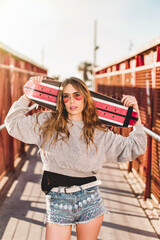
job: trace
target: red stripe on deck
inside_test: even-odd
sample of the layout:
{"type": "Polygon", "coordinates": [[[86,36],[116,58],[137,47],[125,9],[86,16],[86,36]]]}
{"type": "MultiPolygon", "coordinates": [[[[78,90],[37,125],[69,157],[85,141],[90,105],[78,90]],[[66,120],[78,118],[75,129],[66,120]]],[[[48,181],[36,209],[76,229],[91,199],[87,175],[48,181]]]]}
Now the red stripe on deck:
{"type": "Polygon", "coordinates": [[[105,118],[107,121],[107,119],[121,123],[124,123],[125,119],[125,117],[117,115],[116,115],[112,113],[105,112],[101,110],[97,110],[98,112],[98,116],[105,118]]]}
{"type": "Polygon", "coordinates": [[[138,122],[136,121],[131,119],[129,122],[129,125],[133,126],[138,122]]]}
{"type": "Polygon", "coordinates": [[[112,103],[111,101],[109,105],[109,103],[104,103],[96,101],[94,101],[94,103],[96,107],[97,108],[104,109],[104,110],[119,114],[126,116],[127,112],[127,109],[122,108],[117,106],[116,107],[112,105],[112,103]]]}
{"type": "Polygon", "coordinates": [[[25,91],[25,94],[31,97],[37,98],[43,101],[43,100],[46,101],[53,103],[56,103],[57,99],[58,98],[54,96],[50,96],[42,93],[37,92],[33,90],[27,89],[25,87],[24,93],[25,91]]]}
{"type": "Polygon", "coordinates": [[[133,111],[131,117],[138,118],[138,113],[133,111]]]}
{"type": "Polygon", "coordinates": [[[32,81],[28,81],[25,85],[25,87],[28,87],[38,91],[42,91],[46,93],[47,94],[52,94],[57,96],[59,90],[57,89],[56,89],[42,85],[38,84],[34,84],[32,81]]]}

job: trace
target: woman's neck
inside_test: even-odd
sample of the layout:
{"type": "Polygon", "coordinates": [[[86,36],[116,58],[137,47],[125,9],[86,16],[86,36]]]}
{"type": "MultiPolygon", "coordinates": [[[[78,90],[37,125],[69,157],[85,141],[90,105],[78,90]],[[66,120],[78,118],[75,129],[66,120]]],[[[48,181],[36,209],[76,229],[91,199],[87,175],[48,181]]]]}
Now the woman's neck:
{"type": "Polygon", "coordinates": [[[83,121],[82,115],[68,115],[68,119],[72,121],[78,121],[76,122],[80,121],[83,121]]]}

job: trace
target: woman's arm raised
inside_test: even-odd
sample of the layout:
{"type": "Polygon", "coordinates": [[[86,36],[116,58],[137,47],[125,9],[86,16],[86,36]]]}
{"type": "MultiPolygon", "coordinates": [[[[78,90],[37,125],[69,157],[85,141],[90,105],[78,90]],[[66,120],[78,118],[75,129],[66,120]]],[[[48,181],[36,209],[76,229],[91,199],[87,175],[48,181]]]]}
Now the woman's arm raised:
{"type": "MultiPolygon", "coordinates": [[[[26,114],[29,110],[28,106],[30,101],[24,94],[18,101],[14,102],[9,111],[6,117],[5,122],[6,128],[8,132],[11,136],[20,140],[26,143],[35,144],[40,145],[41,138],[40,137],[39,130],[38,130],[40,125],[48,118],[48,114],[45,112],[41,113],[38,118],[38,125],[37,122],[36,114],[26,116],[26,114]]],[[[30,80],[37,81],[43,81],[42,77],[32,77],[34,78],[30,78],[30,80]]]]}

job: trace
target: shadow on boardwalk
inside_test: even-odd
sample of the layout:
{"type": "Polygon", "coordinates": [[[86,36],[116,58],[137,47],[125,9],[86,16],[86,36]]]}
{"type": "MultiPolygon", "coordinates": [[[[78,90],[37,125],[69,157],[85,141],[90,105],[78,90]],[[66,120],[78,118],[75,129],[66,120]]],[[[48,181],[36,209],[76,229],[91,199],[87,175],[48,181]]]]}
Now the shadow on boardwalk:
{"type": "MultiPolygon", "coordinates": [[[[41,190],[40,185],[42,170],[42,165],[41,161],[37,156],[37,148],[32,146],[27,154],[25,163],[22,169],[20,176],[13,183],[2,206],[0,208],[0,240],[10,240],[12,239],[17,240],[32,240],[36,239],[41,240],[45,240],[45,195],[41,190]]],[[[158,239],[156,234],[134,195],[118,167],[117,164],[106,164],[101,171],[98,177],[102,180],[101,193],[106,207],[111,213],[105,215],[102,227],[99,235],[98,240],[115,240],[132,239],[147,240],[158,239]]],[[[76,238],[75,228],[73,226],[71,240],[75,240],[76,238]]]]}

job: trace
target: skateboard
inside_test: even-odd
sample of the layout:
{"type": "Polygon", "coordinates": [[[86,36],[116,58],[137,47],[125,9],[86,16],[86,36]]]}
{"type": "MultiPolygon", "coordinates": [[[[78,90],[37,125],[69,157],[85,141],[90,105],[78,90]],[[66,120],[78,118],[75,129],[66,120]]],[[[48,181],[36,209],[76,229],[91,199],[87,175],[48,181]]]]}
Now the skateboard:
{"type": "MultiPolygon", "coordinates": [[[[138,120],[138,113],[131,107],[128,108],[124,106],[122,102],[113,98],[97,93],[93,91],[90,91],[92,97],[95,105],[97,109],[99,118],[101,122],[105,124],[110,126],[123,127],[133,127],[136,123],[138,120]]],[[[47,79],[42,81],[40,84],[35,84],[31,81],[27,81],[25,85],[24,86],[24,91],[27,97],[36,103],[45,108],[51,109],[52,110],[56,110],[56,106],[57,96],[61,83],[61,82],[53,80],[52,79],[47,77],[47,79]]]]}

